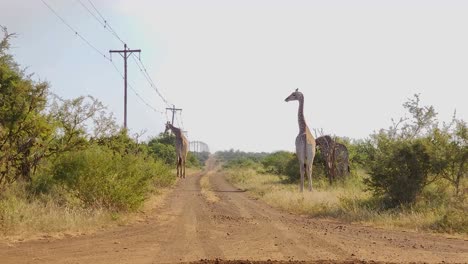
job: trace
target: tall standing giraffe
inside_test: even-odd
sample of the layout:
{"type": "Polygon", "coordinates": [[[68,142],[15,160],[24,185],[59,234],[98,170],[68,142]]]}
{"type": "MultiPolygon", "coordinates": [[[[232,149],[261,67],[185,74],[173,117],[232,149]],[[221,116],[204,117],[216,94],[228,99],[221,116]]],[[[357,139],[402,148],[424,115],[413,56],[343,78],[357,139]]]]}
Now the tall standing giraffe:
{"type": "Polygon", "coordinates": [[[304,95],[296,89],[294,92],[285,99],[286,102],[298,100],[299,102],[298,114],[299,132],[295,142],[296,148],[296,153],[299,161],[301,182],[300,185],[300,191],[303,192],[304,186],[304,175],[306,172],[309,180],[309,191],[312,191],[312,167],[315,155],[316,148],[316,144],[315,139],[309,129],[305,121],[303,110],[304,110],[304,95]]]}
{"type": "Polygon", "coordinates": [[[166,134],[168,130],[171,130],[175,136],[175,144],[177,159],[177,177],[181,177],[185,178],[185,171],[186,159],[188,152],[188,140],[183,134],[181,129],[173,126],[170,122],[167,122],[165,132],[166,134]]]}

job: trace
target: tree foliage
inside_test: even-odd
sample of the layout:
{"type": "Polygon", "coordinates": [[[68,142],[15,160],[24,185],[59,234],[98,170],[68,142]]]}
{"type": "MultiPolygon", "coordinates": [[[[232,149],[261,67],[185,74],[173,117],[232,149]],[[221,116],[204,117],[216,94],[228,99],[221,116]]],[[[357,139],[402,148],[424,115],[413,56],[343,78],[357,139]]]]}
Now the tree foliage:
{"type": "Polygon", "coordinates": [[[7,52],[9,48],[9,40],[14,36],[3,29],[5,36],[0,43],[0,185],[11,183],[19,179],[30,181],[32,173],[48,151],[47,147],[52,138],[54,128],[45,112],[49,85],[44,82],[35,82],[21,70],[12,57],[7,52]]]}
{"type": "Polygon", "coordinates": [[[454,117],[451,123],[440,126],[436,119],[437,114],[432,106],[420,106],[419,94],[402,105],[411,114],[410,118],[402,118],[388,129],[383,129],[371,136],[371,140],[362,146],[367,158],[366,164],[369,169],[370,177],[365,183],[378,195],[384,198],[389,206],[414,203],[424,187],[429,183],[443,179],[449,180],[454,186],[458,194],[460,182],[467,174],[466,162],[468,154],[467,149],[466,123],[454,117]]]}
{"type": "MultiPolygon", "coordinates": [[[[149,153],[154,157],[163,160],[166,164],[170,165],[174,165],[177,163],[177,159],[175,145],[175,135],[168,133],[160,133],[158,137],[155,137],[149,140],[147,144],[149,153]]],[[[189,152],[187,156],[186,163],[186,167],[201,167],[205,162],[208,157],[209,153],[205,153],[205,155],[198,155],[195,153],[189,152]]]]}
{"type": "Polygon", "coordinates": [[[167,164],[172,164],[170,165],[176,164],[176,160],[175,139],[175,135],[167,133],[162,133],[157,137],[153,138],[149,140],[148,144],[149,151],[153,157],[157,157],[163,160],[167,164]]]}
{"type": "Polygon", "coordinates": [[[72,99],[63,99],[49,93],[49,83],[35,81],[20,68],[8,52],[10,39],[14,36],[4,31],[4,37],[0,43],[0,186],[3,190],[12,186],[15,181],[24,181],[32,199],[38,194],[53,194],[67,206],[73,206],[75,199],[79,201],[78,206],[104,208],[115,210],[134,210],[139,206],[153,188],[159,186],[166,186],[172,183],[175,178],[158,155],[151,157],[146,144],[139,143],[138,139],[130,137],[127,130],[120,128],[101,102],[90,96],[83,96],[72,99]]]}

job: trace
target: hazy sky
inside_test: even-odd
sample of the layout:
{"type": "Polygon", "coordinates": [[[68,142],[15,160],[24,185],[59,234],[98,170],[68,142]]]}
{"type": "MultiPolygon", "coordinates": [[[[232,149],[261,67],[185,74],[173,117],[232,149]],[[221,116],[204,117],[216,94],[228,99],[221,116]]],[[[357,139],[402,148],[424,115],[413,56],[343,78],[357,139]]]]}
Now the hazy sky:
{"type": "MultiPolygon", "coordinates": [[[[405,115],[401,104],[415,93],[420,93],[423,104],[434,105],[439,114],[439,120],[448,121],[456,108],[459,117],[465,119],[468,115],[468,1],[395,0],[389,1],[306,1],[240,0],[232,1],[210,0],[187,1],[117,0],[91,0],[131,49],[142,49],[141,58],[153,79],[169,102],[183,109],[182,118],[190,140],[205,141],[213,151],[231,148],[252,151],[293,150],[297,131],[297,102],[285,103],[284,99],[297,87],[305,94],[305,114],[309,128],[322,128],[326,133],[354,138],[364,138],[374,131],[391,125],[390,119],[405,115]]],[[[39,0],[0,0],[0,24],[19,35],[12,43],[17,61],[38,79],[50,81],[54,93],[66,98],[89,94],[98,98],[114,113],[119,123],[123,123],[123,82],[110,63],[80,40],[39,0]]],[[[77,0],[44,0],[72,26],[102,52],[108,54],[108,49],[122,49],[123,45],[98,23],[77,0]]],[[[153,136],[163,131],[167,116],[150,110],[129,90],[128,123],[132,132],[147,130],[145,137],[153,136]]],[[[163,111],[167,107],[145,80],[133,60],[129,60],[129,82],[153,107],[163,111]]],[[[112,55],[115,62],[121,70],[124,62],[119,55],[112,55]]],[[[89,0],[80,0],[92,10],[89,0]]]]}

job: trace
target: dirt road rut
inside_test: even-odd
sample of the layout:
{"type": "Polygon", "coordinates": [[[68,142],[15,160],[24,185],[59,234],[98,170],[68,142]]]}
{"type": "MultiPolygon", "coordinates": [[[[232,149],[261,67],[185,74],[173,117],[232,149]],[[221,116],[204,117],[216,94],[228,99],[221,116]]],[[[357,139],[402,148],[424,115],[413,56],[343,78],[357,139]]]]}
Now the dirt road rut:
{"type": "Polygon", "coordinates": [[[283,261],[299,260],[312,261],[360,261],[405,262],[426,262],[430,263],[449,262],[465,263],[468,259],[468,242],[460,239],[450,239],[435,235],[390,231],[289,214],[276,210],[261,202],[249,197],[246,193],[228,184],[221,174],[210,172],[188,176],[185,180],[179,181],[175,189],[166,199],[163,205],[141,222],[90,235],[60,239],[47,239],[10,244],[0,243],[0,263],[129,263],[167,263],[196,261],[204,259],[283,261]],[[214,194],[220,198],[218,202],[208,202],[200,191],[200,177],[208,177],[214,194]]]}

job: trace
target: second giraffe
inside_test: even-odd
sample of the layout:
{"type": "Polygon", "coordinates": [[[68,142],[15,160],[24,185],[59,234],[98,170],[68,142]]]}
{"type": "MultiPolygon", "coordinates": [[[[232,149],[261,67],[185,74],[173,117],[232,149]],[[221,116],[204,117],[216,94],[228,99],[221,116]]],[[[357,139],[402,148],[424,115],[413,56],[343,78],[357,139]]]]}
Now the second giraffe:
{"type": "Polygon", "coordinates": [[[170,122],[167,122],[166,125],[165,134],[170,129],[175,136],[175,144],[177,159],[177,177],[185,178],[185,170],[186,160],[188,152],[188,140],[183,134],[181,129],[173,126],[170,122]]]}

